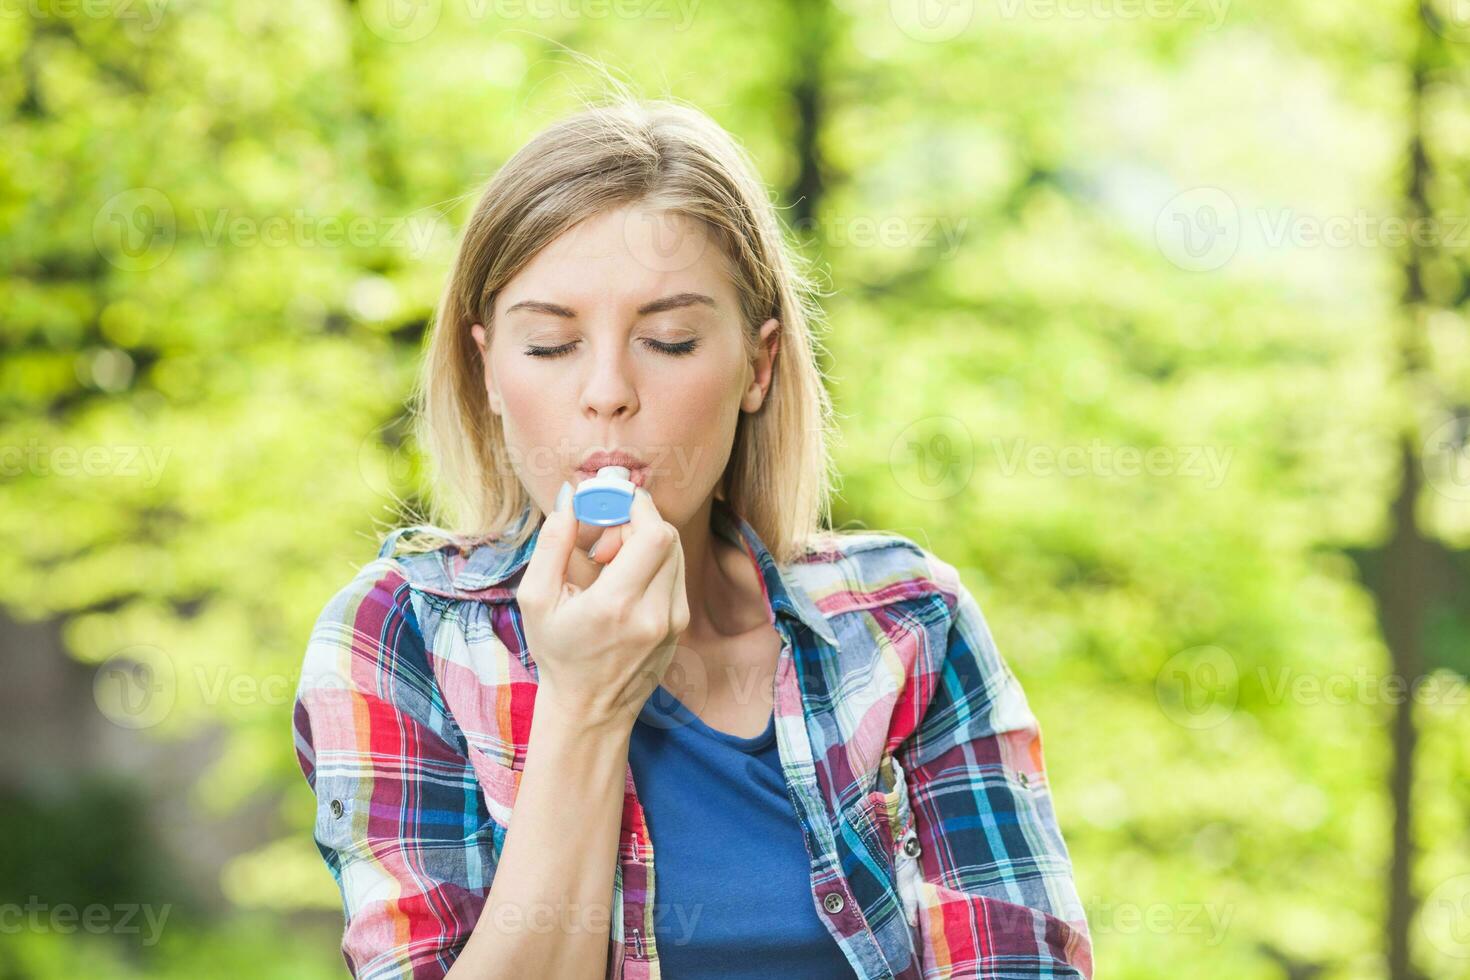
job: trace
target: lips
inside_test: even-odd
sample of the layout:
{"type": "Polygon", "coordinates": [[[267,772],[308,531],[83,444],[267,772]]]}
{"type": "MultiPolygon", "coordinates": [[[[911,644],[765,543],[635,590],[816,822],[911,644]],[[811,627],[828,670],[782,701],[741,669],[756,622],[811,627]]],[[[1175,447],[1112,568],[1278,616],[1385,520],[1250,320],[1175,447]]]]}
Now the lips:
{"type": "Polygon", "coordinates": [[[587,454],[579,463],[579,469],[585,469],[595,471],[602,467],[615,465],[622,466],[632,469],[646,466],[645,462],[634,453],[624,450],[598,451],[587,454]]]}
{"type": "Polygon", "coordinates": [[[609,466],[621,466],[627,468],[630,473],[629,479],[635,486],[642,487],[647,479],[648,464],[632,453],[621,450],[615,451],[601,451],[590,453],[584,458],[576,471],[577,483],[595,476],[599,469],[609,466]]]}
{"type": "MultiPolygon", "coordinates": [[[[629,480],[637,487],[642,487],[646,480],[648,468],[645,464],[634,467],[629,465],[629,480]]],[[[595,477],[600,467],[584,468],[575,471],[576,482],[579,486],[582,481],[595,477]]],[[[625,464],[609,464],[603,465],[627,465],[625,464]]]]}

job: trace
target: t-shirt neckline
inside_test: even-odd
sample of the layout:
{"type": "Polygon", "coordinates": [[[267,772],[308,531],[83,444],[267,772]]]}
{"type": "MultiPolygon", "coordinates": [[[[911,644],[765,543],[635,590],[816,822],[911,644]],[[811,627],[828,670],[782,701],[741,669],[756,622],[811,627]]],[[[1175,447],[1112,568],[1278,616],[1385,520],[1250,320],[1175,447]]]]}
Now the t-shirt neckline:
{"type": "Polygon", "coordinates": [[[773,710],[762,732],[754,736],[746,737],[711,727],[661,683],[649,696],[639,713],[637,723],[653,728],[666,730],[681,727],[686,727],[702,736],[714,739],[742,751],[753,753],[767,747],[775,738],[775,718],[773,710]]]}

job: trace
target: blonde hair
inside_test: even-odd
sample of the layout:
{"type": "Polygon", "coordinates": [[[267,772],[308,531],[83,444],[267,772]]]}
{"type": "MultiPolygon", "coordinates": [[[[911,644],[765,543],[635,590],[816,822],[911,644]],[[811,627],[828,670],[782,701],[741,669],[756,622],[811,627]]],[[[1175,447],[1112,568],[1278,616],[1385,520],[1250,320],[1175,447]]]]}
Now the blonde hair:
{"type": "Polygon", "coordinates": [[[450,276],[437,307],[411,404],[416,438],[429,459],[428,519],[461,544],[501,537],[518,546],[528,538],[543,515],[514,473],[500,417],[491,411],[471,326],[480,322],[492,331],[491,313],[497,293],[543,248],[576,224],[602,212],[633,204],[695,218],[722,249],[739,301],[747,357],[756,355],[759,327],[772,316],[779,320],[780,347],[767,399],[756,413],[740,412],[730,459],[717,491],[752,526],[778,562],[789,562],[818,543],[829,520],[834,475],[828,448],[833,412],[818,360],[820,345],[812,331],[821,314],[801,256],[785,241],[773,207],[746,152],[722,127],[698,109],[667,99],[647,101],[626,96],[585,108],[543,129],[504,164],[486,186],[464,230],[450,276]]]}

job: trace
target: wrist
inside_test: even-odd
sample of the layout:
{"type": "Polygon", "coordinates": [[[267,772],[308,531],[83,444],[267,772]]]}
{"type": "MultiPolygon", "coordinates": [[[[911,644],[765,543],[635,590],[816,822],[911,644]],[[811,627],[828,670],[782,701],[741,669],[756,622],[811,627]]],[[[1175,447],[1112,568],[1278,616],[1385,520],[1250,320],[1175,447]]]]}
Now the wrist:
{"type": "Polygon", "coordinates": [[[543,676],[537,687],[532,724],[533,730],[538,727],[563,739],[577,740],[590,739],[600,741],[611,739],[627,741],[638,712],[625,710],[627,706],[615,704],[597,704],[594,699],[567,697],[543,676]]]}

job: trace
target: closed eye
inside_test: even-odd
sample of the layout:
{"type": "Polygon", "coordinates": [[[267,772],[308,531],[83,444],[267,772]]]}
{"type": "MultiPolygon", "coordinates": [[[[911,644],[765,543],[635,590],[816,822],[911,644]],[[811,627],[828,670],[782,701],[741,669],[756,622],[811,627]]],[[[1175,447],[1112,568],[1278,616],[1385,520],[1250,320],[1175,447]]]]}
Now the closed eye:
{"type": "MultiPolygon", "coordinates": [[[[669,343],[653,340],[644,341],[649,347],[659,352],[674,356],[682,356],[691,353],[698,345],[698,340],[691,339],[675,343],[669,343]]],[[[576,340],[564,344],[551,347],[544,347],[530,346],[525,349],[526,354],[533,357],[546,358],[556,358],[571,351],[576,345],[576,340]]]]}

